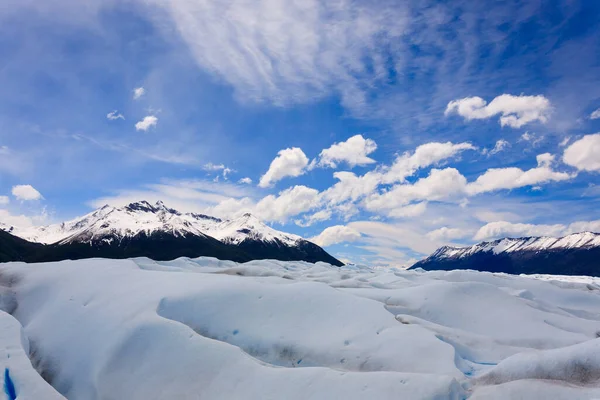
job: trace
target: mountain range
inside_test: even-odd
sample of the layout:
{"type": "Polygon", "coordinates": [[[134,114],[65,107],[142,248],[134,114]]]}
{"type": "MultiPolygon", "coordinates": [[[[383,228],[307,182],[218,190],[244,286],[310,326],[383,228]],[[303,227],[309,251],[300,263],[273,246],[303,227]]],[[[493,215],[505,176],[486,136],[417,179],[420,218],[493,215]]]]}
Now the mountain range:
{"type": "Polygon", "coordinates": [[[568,235],[560,238],[548,237],[536,237],[506,238],[465,247],[457,247],[445,246],[440,248],[428,257],[414,264],[411,269],[421,268],[427,270],[445,270],[464,269],[515,274],[544,274],[600,276],[600,233],[582,232],[568,235]]]}
{"type": "Polygon", "coordinates": [[[189,257],[209,256],[221,259],[242,262],[258,259],[274,259],[286,261],[326,262],[336,266],[344,265],[317,245],[298,236],[278,231],[266,225],[253,215],[246,213],[238,218],[227,220],[196,213],[183,213],[168,207],[160,201],[152,204],[146,201],[139,201],[120,207],[105,206],[80,218],[58,224],[38,227],[19,228],[0,223],[0,261],[25,261],[32,262],[97,257],[112,258],[147,257],[157,260],[168,260],[184,256],[189,257]]]}

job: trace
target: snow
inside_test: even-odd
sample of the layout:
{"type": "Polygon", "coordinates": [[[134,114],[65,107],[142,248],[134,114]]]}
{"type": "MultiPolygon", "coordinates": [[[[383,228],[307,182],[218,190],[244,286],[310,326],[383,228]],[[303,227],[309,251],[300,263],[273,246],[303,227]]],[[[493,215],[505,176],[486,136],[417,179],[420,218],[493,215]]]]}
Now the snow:
{"type": "Polygon", "coordinates": [[[467,271],[404,271],[351,266],[337,268],[324,263],[285,262],[265,260],[241,264],[209,258],[187,259],[161,262],[142,258],[126,260],[95,259],[41,264],[0,263],[0,335],[2,367],[8,368],[19,399],[60,399],[60,394],[69,399],[224,399],[518,399],[600,399],[600,286],[596,283],[571,277],[530,277],[467,271]],[[29,353],[36,368],[29,361],[29,353]]]}
{"type": "Polygon", "coordinates": [[[184,237],[188,235],[204,236],[208,235],[226,243],[238,244],[247,239],[269,242],[278,241],[287,246],[295,246],[302,238],[298,236],[281,232],[267,226],[251,214],[245,214],[233,220],[225,220],[205,215],[193,213],[182,213],[166,206],[160,200],[153,205],[145,201],[139,201],[120,208],[105,206],[80,218],[54,225],[23,228],[11,227],[0,223],[0,228],[24,239],[45,244],[78,242],[87,243],[98,241],[109,243],[113,241],[142,234],[150,235],[155,232],[168,232],[177,237],[184,237]]]}
{"type": "Polygon", "coordinates": [[[491,242],[483,242],[467,247],[459,247],[445,246],[439,249],[429,257],[430,259],[451,258],[458,258],[467,257],[479,252],[493,252],[494,254],[507,253],[522,251],[530,251],[535,252],[540,251],[600,247],[600,234],[589,232],[582,232],[568,235],[562,238],[544,237],[508,238],[501,239],[491,242]]]}

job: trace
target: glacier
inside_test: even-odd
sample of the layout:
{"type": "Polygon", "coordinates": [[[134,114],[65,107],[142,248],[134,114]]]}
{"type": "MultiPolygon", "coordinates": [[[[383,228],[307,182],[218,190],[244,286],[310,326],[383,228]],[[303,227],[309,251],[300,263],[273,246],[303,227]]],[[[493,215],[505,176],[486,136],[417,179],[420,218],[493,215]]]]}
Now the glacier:
{"type": "Polygon", "coordinates": [[[471,271],[436,271],[381,269],[350,265],[339,268],[323,263],[287,262],[264,260],[241,264],[209,258],[183,259],[161,262],[141,258],[124,260],[93,259],[40,264],[0,263],[0,361],[8,377],[18,400],[37,399],[322,399],[600,399],[600,286],[597,279],[581,277],[519,276],[471,271]]]}

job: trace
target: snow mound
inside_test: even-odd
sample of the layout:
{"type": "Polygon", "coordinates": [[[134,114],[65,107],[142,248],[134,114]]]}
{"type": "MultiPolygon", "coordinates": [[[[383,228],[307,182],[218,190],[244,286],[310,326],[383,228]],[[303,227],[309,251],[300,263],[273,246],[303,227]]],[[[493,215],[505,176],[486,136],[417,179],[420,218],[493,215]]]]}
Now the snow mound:
{"type": "Polygon", "coordinates": [[[596,339],[563,348],[541,351],[520,353],[504,360],[494,368],[476,380],[484,384],[499,384],[517,380],[530,379],[539,379],[561,381],[578,385],[587,385],[593,383],[597,383],[600,379],[600,339],[596,339]]]}
{"type": "Polygon", "coordinates": [[[590,399],[597,397],[600,366],[600,290],[590,290],[590,284],[468,271],[397,271],[354,266],[338,268],[322,263],[255,261],[243,264],[209,258],[186,259],[163,262],[142,258],[127,260],[96,259],[42,264],[0,263],[0,332],[9,358],[0,356],[19,398],[118,399],[402,399],[565,398],[590,399]]]}

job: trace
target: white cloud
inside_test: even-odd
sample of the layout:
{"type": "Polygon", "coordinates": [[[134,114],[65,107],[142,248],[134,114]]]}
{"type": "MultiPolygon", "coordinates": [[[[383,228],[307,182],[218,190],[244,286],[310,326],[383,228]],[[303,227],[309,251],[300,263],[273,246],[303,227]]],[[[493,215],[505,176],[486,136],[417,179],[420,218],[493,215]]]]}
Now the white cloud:
{"type": "Polygon", "coordinates": [[[469,234],[469,232],[465,230],[458,228],[454,228],[442,227],[435,230],[431,231],[426,234],[428,238],[432,240],[441,241],[446,241],[450,240],[463,238],[469,234]]]}
{"type": "Polygon", "coordinates": [[[210,208],[205,210],[205,213],[209,215],[214,216],[221,218],[234,218],[243,214],[247,212],[254,213],[255,203],[250,198],[246,197],[240,199],[230,198],[222,201],[216,205],[210,208]]]}
{"type": "Polygon", "coordinates": [[[10,200],[8,196],[0,196],[0,206],[6,205],[10,203],[10,200]]]}
{"type": "Polygon", "coordinates": [[[145,94],[145,90],[144,87],[138,87],[133,90],[133,99],[136,100],[140,98],[145,94]]]}
{"type": "Polygon", "coordinates": [[[588,232],[600,233],[600,220],[596,220],[592,221],[579,221],[569,224],[566,234],[573,233],[589,231],[588,232]]]}
{"type": "Polygon", "coordinates": [[[563,162],[580,170],[589,171],[600,171],[600,133],[588,135],[574,142],[565,149],[563,157],[563,162]]]}
{"type": "Polygon", "coordinates": [[[494,148],[490,150],[485,149],[483,153],[486,154],[493,155],[498,153],[504,150],[509,147],[510,147],[510,143],[503,139],[501,139],[496,141],[494,148]]]}
{"type": "Polygon", "coordinates": [[[12,215],[9,211],[4,209],[0,209],[0,227],[9,228],[13,227],[18,228],[27,228],[35,226],[34,220],[30,217],[23,215],[12,215]]]}
{"type": "Polygon", "coordinates": [[[388,216],[396,218],[413,218],[422,215],[427,209],[427,203],[426,201],[418,203],[392,209],[388,214],[388,216]]]}
{"type": "MultiPolygon", "coordinates": [[[[150,202],[162,201],[168,206],[183,212],[194,212],[203,213],[220,217],[228,217],[237,215],[235,206],[230,209],[230,214],[225,213],[226,205],[221,206],[219,213],[213,213],[212,208],[227,200],[240,201],[236,206],[241,209],[240,203],[245,207],[253,204],[249,198],[254,196],[256,190],[249,186],[223,182],[217,183],[205,180],[164,180],[158,183],[144,185],[138,189],[130,189],[117,191],[115,195],[98,198],[89,202],[88,205],[94,208],[101,207],[106,204],[113,206],[122,206],[140,200],[146,200],[150,202]]],[[[252,210],[247,208],[241,212],[252,210]]]]}
{"type": "Polygon", "coordinates": [[[463,117],[467,120],[480,119],[487,119],[500,114],[500,122],[501,126],[509,126],[513,128],[519,128],[531,122],[538,121],[543,123],[547,122],[551,109],[550,101],[542,95],[534,96],[515,96],[507,94],[503,94],[495,98],[488,104],[485,100],[480,97],[469,97],[452,101],[447,106],[445,113],[447,115],[455,113],[463,117]]]}
{"type": "Polygon", "coordinates": [[[406,205],[415,201],[431,201],[456,200],[464,195],[467,184],[467,180],[459,171],[454,168],[447,168],[442,170],[438,169],[432,169],[427,177],[420,179],[413,184],[402,184],[394,186],[392,189],[382,194],[375,194],[369,197],[365,201],[365,205],[368,210],[373,211],[389,210],[406,205]]]}
{"type": "Polygon", "coordinates": [[[519,142],[530,142],[535,148],[544,138],[544,136],[536,135],[538,134],[528,132],[524,132],[520,137],[519,142]]]}
{"type": "Polygon", "coordinates": [[[553,181],[564,181],[574,177],[566,173],[553,171],[550,166],[554,159],[554,156],[548,153],[537,155],[538,167],[525,171],[519,168],[513,167],[488,169],[484,174],[479,176],[475,181],[468,184],[467,191],[469,195],[474,195],[504,189],[513,189],[528,186],[532,186],[553,181]]]}
{"type": "Polygon", "coordinates": [[[481,227],[474,236],[474,240],[486,240],[495,238],[506,237],[541,236],[561,236],[565,229],[565,226],[560,224],[550,225],[539,225],[520,223],[512,223],[504,221],[495,221],[487,224],[481,227]]]}
{"type": "Polygon", "coordinates": [[[38,191],[30,185],[17,185],[12,187],[12,192],[13,196],[19,200],[26,201],[39,200],[43,198],[40,192],[38,191]]]}
{"type": "Polygon", "coordinates": [[[407,19],[406,6],[395,4],[362,7],[349,0],[326,2],[311,0],[296,2],[284,2],[269,0],[249,2],[245,0],[205,1],[177,0],[157,3],[168,9],[182,37],[187,43],[198,64],[205,70],[215,75],[232,86],[238,99],[254,101],[268,101],[278,105],[311,102],[334,93],[340,94],[343,104],[352,107],[361,107],[366,92],[386,83],[386,75],[391,65],[399,64],[396,49],[406,33],[405,26],[407,19]]]}
{"type": "Polygon", "coordinates": [[[371,171],[361,176],[358,176],[352,172],[344,171],[338,171],[333,174],[334,178],[338,179],[338,182],[323,192],[322,195],[323,199],[330,204],[338,204],[350,200],[355,201],[375,191],[381,182],[382,176],[380,173],[371,171]]]}
{"type": "Polygon", "coordinates": [[[383,178],[383,183],[389,183],[402,182],[408,177],[413,175],[417,170],[438,164],[443,161],[456,156],[466,150],[475,150],[476,148],[472,144],[465,142],[455,144],[451,142],[439,143],[441,142],[432,142],[418,146],[415,150],[413,154],[405,153],[397,157],[391,167],[385,169],[385,174],[383,178]]]}
{"type": "Polygon", "coordinates": [[[590,114],[590,119],[594,120],[595,119],[600,119],[600,108],[598,108],[590,114]]]}
{"type": "Polygon", "coordinates": [[[331,219],[333,212],[329,209],[324,209],[307,216],[300,220],[295,221],[296,225],[303,227],[308,227],[312,225],[317,222],[325,221],[331,219]]]}
{"type": "Polygon", "coordinates": [[[498,221],[489,223],[481,227],[474,236],[474,240],[486,240],[504,237],[543,236],[547,236],[558,237],[585,231],[600,232],[600,220],[592,221],[580,221],[574,222],[568,225],[558,224],[551,225],[519,223],[512,223],[505,221],[498,221]]]}
{"type": "Polygon", "coordinates": [[[356,230],[346,226],[339,225],[329,227],[322,231],[319,235],[309,239],[309,240],[318,245],[324,247],[336,244],[343,243],[355,242],[361,238],[361,234],[356,230]]]}
{"type": "Polygon", "coordinates": [[[243,177],[245,178],[241,178],[238,182],[238,183],[245,184],[252,184],[252,179],[248,177],[243,177]]]}
{"type": "Polygon", "coordinates": [[[319,193],[317,190],[300,185],[281,191],[277,196],[273,195],[269,195],[260,200],[256,205],[255,212],[259,217],[266,221],[276,221],[284,224],[290,218],[318,207],[319,205],[319,193]]]}
{"type": "Polygon", "coordinates": [[[368,157],[368,155],[374,152],[377,148],[376,142],[370,139],[366,139],[361,135],[355,135],[344,142],[336,143],[321,152],[319,156],[318,165],[325,167],[336,168],[339,163],[343,162],[347,163],[350,167],[366,165],[374,163],[376,161],[368,157]]]}
{"type": "Polygon", "coordinates": [[[222,174],[223,178],[226,180],[228,179],[228,175],[236,171],[227,167],[223,169],[222,174]]]}
{"type": "Polygon", "coordinates": [[[536,156],[536,160],[538,164],[539,167],[549,167],[554,163],[555,157],[555,156],[549,153],[544,153],[536,156]]]}
{"type": "MultiPolygon", "coordinates": [[[[225,180],[227,180],[229,175],[230,174],[237,171],[227,167],[223,164],[219,164],[207,163],[208,164],[204,164],[202,168],[207,171],[215,172],[216,171],[221,171],[222,175],[225,180]]],[[[220,176],[216,176],[214,179],[215,182],[218,182],[220,176]]],[[[238,182],[241,183],[245,183],[243,182],[238,182]]],[[[250,182],[251,184],[251,179],[250,182]]]]}
{"type": "Polygon", "coordinates": [[[268,170],[261,178],[259,182],[259,187],[270,187],[276,182],[286,177],[296,177],[302,175],[305,171],[309,161],[307,157],[301,149],[295,147],[282,150],[278,152],[278,156],[272,161],[268,170]]]}
{"type": "Polygon", "coordinates": [[[560,147],[564,147],[567,146],[567,145],[570,141],[571,140],[571,136],[567,136],[569,137],[565,137],[559,144],[560,147]]]}
{"type": "Polygon", "coordinates": [[[146,131],[150,128],[157,125],[158,119],[156,116],[150,115],[145,117],[140,121],[138,121],[135,125],[136,130],[139,131],[139,130],[146,131]]]}
{"type": "MultiPolygon", "coordinates": [[[[436,250],[442,243],[430,240],[421,232],[419,228],[413,224],[388,224],[383,222],[371,221],[357,221],[346,224],[347,226],[357,231],[364,236],[362,240],[371,245],[380,249],[384,248],[393,249],[405,249],[407,248],[420,254],[426,255],[436,250]]],[[[403,260],[395,260],[399,263],[403,260]]]]}
{"type": "Polygon", "coordinates": [[[106,118],[110,120],[115,120],[120,119],[124,120],[125,119],[123,115],[116,110],[113,111],[107,114],[106,118]]]}
{"type": "Polygon", "coordinates": [[[203,169],[207,171],[218,171],[223,170],[226,168],[223,164],[219,164],[207,163],[203,165],[203,169]]]}

